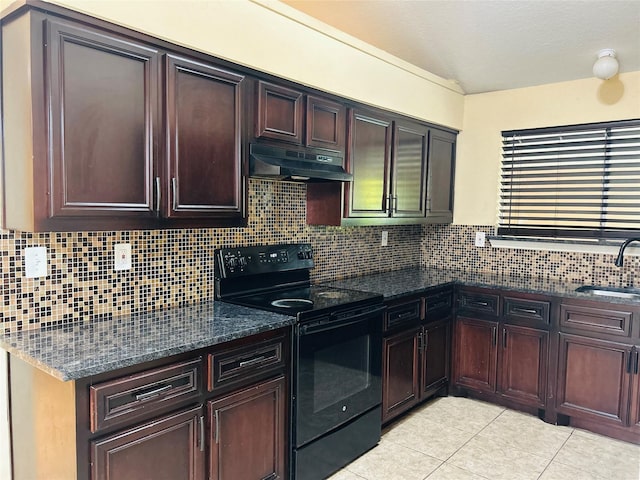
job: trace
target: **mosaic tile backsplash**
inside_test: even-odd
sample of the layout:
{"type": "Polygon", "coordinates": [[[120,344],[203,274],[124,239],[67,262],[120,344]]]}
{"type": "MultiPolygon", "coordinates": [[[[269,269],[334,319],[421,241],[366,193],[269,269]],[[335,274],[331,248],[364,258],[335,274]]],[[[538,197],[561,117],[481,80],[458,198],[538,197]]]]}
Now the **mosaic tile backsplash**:
{"type": "Polygon", "coordinates": [[[314,246],[316,268],[312,272],[313,281],[318,282],[418,266],[503,273],[582,283],[640,286],[640,257],[626,256],[623,269],[615,268],[613,255],[536,251],[474,247],[475,231],[493,232],[494,226],[431,225],[423,226],[350,227],[307,226],[305,222],[305,185],[301,184],[251,179],[249,185],[249,222],[245,228],[53,233],[35,234],[0,230],[1,294],[0,323],[5,332],[38,328],[99,318],[166,309],[213,298],[213,251],[222,246],[308,242],[314,246]],[[49,276],[30,280],[24,277],[23,249],[30,246],[46,246],[48,253],[49,276]],[[131,243],[133,269],[126,271],[113,271],[113,247],[115,243],[131,243]],[[389,247],[380,247],[381,230],[389,231],[389,247]]]}
{"type": "Polygon", "coordinates": [[[430,225],[424,227],[421,243],[421,265],[428,267],[447,267],[454,270],[467,270],[472,269],[484,272],[498,272],[527,277],[533,277],[548,280],[559,280],[573,283],[618,286],[640,286],[640,256],[625,256],[624,267],[620,268],[614,265],[615,255],[571,252],[538,251],[518,249],[492,248],[487,240],[486,247],[474,247],[475,231],[482,231],[492,235],[496,227],[484,225],[430,225]]]}
{"type": "Polygon", "coordinates": [[[104,317],[165,309],[213,298],[213,249],[223,246],[309,242],[314,246],[316,266],[311,274],[315,282],[367,273],[381,272],[419,265],[421,226],[390,227],[335,227],[307,226],[305,222],[306,185],[251,179],[249,186],[249,221],[246,228],[237,228],[57,233],[35,234],[0,230],[1,292],[0,323],[5,332],[50,326],[104,317]],[[23,249],[32,246],[47,247],[49,276],[30,280],[24,277],[23,249]],[[113,248],[115,243],[131,243],[133,269],[125,271],[113,271],[113,248]],[[382,229],[389,231],[389,247],[380,247],[382,229]]]}

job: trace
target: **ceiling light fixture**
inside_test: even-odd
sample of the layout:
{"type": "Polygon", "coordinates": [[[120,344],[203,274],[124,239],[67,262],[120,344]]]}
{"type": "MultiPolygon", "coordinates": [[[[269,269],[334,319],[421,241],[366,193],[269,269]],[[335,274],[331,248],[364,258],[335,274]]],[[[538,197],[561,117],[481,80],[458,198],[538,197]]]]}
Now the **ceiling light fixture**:
{"type": "Polygon", "coordinates": [[[604,80],[608,80],[617,74],[619,66],[618,60],[616,58],[615,50],[611,49],[603,49],[598,52],[598,58],[593,66],[593,73],[596,77],[604,80]]]}

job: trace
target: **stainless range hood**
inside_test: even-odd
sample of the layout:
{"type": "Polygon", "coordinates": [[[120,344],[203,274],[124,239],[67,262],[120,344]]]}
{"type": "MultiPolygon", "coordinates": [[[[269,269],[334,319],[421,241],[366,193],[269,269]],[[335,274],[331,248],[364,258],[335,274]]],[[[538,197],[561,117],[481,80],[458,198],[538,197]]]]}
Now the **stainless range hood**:
{"type": "Polygon", "coordinates": [[[313,182],[332,181],[352,181],[353,177],[343,169],[343,157],[322,151],[297,147],[279,147],[261,144],[250,144],[249,172],[251,177],[313,182]]]}

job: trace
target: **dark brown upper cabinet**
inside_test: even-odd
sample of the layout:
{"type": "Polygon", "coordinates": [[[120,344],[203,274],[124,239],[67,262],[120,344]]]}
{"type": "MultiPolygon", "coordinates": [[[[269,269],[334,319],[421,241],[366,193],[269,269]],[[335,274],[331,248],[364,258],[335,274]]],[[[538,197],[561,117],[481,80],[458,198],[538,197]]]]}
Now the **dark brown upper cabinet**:
{"type": "Polygon", "coordinates": [[[343,184],[310,184],[307,188],[307,223],[325,225],[375,225],[441,223],[451,223],[453,216],[453,195],[456,134],[416,121],[388,113],[381,110],[353,108],[349,110],[346,170],[353,175],[353,181],[343,184]]]}
{"type": "Polygon", "coordinates": [[[168,54],[166,58],[167,81],[166,96],[168,161],[169,181],[165,182],[168,189],[165,196],[170,201],[163,206],[167,217],[200,217],[221,216],[236,217],[242,215],[242,183],[241,160],[242,123],[241,114],[244,76],[209,65],[168,54]]]}
{"type": "Polygon", "coordinates": [[[51,158],[50,171],[51,202],[50,213],[51,217],[120,216],[154,216],[152,176],[157,129],[157,101],[159,56],[157,50],[118,37],[56,21],[46,21],[47,102],[51,112],[49,145],[51,158]]]}
{"type": "Polygon", "coordinates": [[[320,97],[306,94],[297,90],[259,80],[257,84],[257,103],[255,125],[255,136],[262,139],[288,142],[292,144],[325,149],[343,153],[345,148],[346,124],[346,107],[339,103],[320,97]]]}
{"type": "Polygon", "coordinates": [[[344,213],[345,218],[385,218],[389,216],[390,202],[390,179],[392,135],[392,121],[374,112],[352,110],[350,121],[350,143],[347,158],[347,170],[353,174],[353,181],[344,185],[345,198],[344,213]]]}
{"type": "Polygon", "coordinates": [[[428,161],[427,208],[426,217],[429,223],[451,223],[453,219],[454,184],[455,171],[456,135],[449,132],[431,128],[428,161]]]}
{"type": "Polygon", "coordinates": [[[323,148],[340,152],[344,152],[345,147],[346,125],[346,106],[323,98],[307,95],[306,114],[306,145],[312,147],[323,148]]]}
{"type": "Polygon", "coordinates": [[[31,12],[2,25],[4,74],[3,78],[5,141],[5,175],[4,228],[31,231],[69,231],[189,226],[189,218],[198,226],[240,224],[244,222],[244,191],[241,168],[242,123],[240,118],[243,76],[205,64],[172,55],[153,45],[113,31],[48,16],[40,12],[31,12]]]}
{"type": "Polygon", "coordinates": [[[259,80],[257,88],[258,103],[255,135],[262,138],[289,142],[300,145],[302,141],[303,117],[303,94],[298,91],[259,80]]]}

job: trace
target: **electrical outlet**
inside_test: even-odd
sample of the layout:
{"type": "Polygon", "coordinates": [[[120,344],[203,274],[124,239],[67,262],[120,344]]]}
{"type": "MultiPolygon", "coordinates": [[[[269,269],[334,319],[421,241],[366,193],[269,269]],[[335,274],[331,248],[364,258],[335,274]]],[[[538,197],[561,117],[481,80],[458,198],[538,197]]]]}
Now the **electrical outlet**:
{"type": "Polygon", "coordinates": [[[25,277],[30,278],[44,277],[48,275],[47,255],[47,251],[46,247],[26,247],[24,250],[24,259],[25,277]]]}
{"type": "Polygon", "coordinates": [[[382,231],[381,240],[381,246],[388,246],[388,231],[382,231]]]}
{"type": "Polygon", "coordinates": [[[132,265],[131,256],[131,245],[127,243],[122,244],[114,244],[114,270],[118,271],[127,270],[131,269],[132,265]]]}
{"type": "Polygon", "coordinates": [[[480,247],[484,247],[485,245],[485,232],[480,231],[475,233],[475,246],[480,247]]]}

